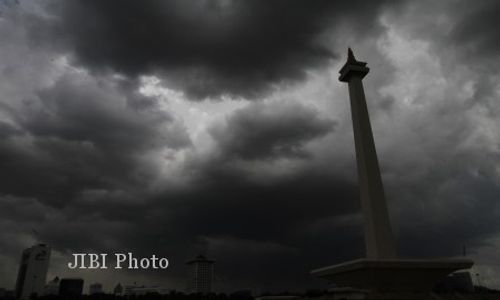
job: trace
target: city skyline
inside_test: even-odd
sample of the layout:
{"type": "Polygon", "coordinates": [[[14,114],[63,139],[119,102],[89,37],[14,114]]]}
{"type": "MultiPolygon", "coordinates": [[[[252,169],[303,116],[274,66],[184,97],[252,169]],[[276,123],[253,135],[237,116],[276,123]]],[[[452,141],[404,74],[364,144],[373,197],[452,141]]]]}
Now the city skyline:
{"type": "Polygon", "coordinates": [[[352,129],[347,90],[337,79],[338,70],[345,63],[347,46],[352,46],[358,59],[369,63],[371,71],[363,81],[389,210],[398,253],[410,257],[460,257],[464,251],[475,261],[473,272],[481,275],[482,284],[500,289],[500,201],[499,68],[500,62],[496,15],[500,8],[496,1],[394,1],[264,1],[209,0],[197,1],[114,1],[0,0],[0,156],[0,287],[14,287],[20,251],[36,243],[47,243],[53,248],[48,277],[82,277],[86,284],[101,282],[106,289],[134,281],[183,290],[186,284],[185,261],[201,253],[217,261],[217,277],[223,291],[257,287],[263,291],[326,286],[324,282],[309,275],[311,269],[364,256],[364,246],[352,129]],[[131,253],[143,257],[154,255],[169,258],[166,270],[68,270],[72,253],[131,253]]]}

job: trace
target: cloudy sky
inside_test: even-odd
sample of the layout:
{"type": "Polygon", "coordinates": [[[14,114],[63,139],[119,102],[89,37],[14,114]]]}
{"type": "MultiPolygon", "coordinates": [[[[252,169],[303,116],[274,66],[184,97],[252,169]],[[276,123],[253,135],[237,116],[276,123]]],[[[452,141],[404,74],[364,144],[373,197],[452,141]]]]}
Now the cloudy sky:
{"type": "Polygon", "coordinates": [[[310,277],[310,269],[364,256],[353,140],[347,87],[336,79],[350,45],[360,60],[367,61],[371,70],[364,83],[392,221],[401,255],[411,257],[437,257],[460,256],[464,244],[483,283],[500,289],[500,59],[499,2],[491,0],[477,1],[457,0],[437,1],[225,0],[115,0],[0,0],[0,287],[13,288],[21,250],[41,240],[53,247],[49,276],[81,276],[88,282],[102,282],[108,290],[118,282],[156,284],[179,289],[185,288],[185,260],[203,252],[216,260],[217,285],[224,290],[256,287],[264,291],[326,286],[326,282],[310,277]],[[133,252],[139,257],[155,254],[169,258],[171,266],[162,272],[122,271],[70,272],[66,266],[72,252],[133,252]]]}

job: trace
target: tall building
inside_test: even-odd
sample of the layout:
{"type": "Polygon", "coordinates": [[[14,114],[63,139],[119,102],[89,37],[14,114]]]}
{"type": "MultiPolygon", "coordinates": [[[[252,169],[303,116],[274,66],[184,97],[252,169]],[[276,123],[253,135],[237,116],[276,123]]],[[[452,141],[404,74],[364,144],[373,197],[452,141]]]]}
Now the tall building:
{"type": "Polygon", "coordinates": [[[47,273],[49,265],[51,251],[50,247],[44,244],[38,244],[23,251],[19,268],[16,285],[15,294],[17,299],[28,299],[32,295],[36,295],[41,296],[45,285],[47,273]]]}
{"type": "Polygon", "coordinates": [[[200,255],[195,258],[186,262],[188,266],[188,286],[187,288],[189,293],[196,293],[207,294],[212,292],[214,275],[214,267],[215,261],[207,259],[204,255],[200,255]]]}

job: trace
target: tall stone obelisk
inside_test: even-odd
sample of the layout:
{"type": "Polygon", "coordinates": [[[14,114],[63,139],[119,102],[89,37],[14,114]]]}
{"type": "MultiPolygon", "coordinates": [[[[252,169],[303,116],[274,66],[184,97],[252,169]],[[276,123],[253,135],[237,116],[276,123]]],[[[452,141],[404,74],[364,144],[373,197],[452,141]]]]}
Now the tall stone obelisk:
{"type": "Polygon", "coordinates": [[[350,298],[354,292],[359,299],[382,300],[431,300],[431,292],[434,286],[453,271],[470,268],[473,264],[472,260],[464,259],[419,259],[397,258],[389,218],[374,142],[362,81],[369,71],[365,63],[356,60],[350,48],[347,61],[340,71],[339,81],[348,82],[351,107],[362,210],[363,215],[367,257],[320,268],[310,271],[315,276],[324,278],[335,284],[334,299],[341,299],[346,292],[350,298]]]}
{"type": "Polygon", "coordinates": [[[362,80],[370,71],[365,62],[361,62],[356,60],[351,49],[349,47],[347,61],[340,71],[340,75],[339,80],[348,83],[352,117],[358,173],[361,202],[364,224],[364,229],[366,252],[367,258],[379,259],[388,258],[395,258],[396,254],[386,201],[371,127],[364,91],[362,80]]]}

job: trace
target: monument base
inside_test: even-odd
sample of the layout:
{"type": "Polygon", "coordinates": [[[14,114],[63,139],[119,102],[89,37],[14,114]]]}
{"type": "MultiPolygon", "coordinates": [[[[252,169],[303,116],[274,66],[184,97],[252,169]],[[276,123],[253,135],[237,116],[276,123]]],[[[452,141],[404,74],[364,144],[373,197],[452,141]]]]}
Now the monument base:
{"type": "Polygon", "coordinates": [[[318,277],[325,278],[339,287],[348,287],[370,291],[366,295],[366,299],[428,299],[432,290],[436,284],[443,280],[446,276],[455,271],[470,268],[473,264],[472,260],[464,259],[448,259],[430,260],[408,259],[360,259],[318,269],[311,271],[311,274],[318,277]]]}

